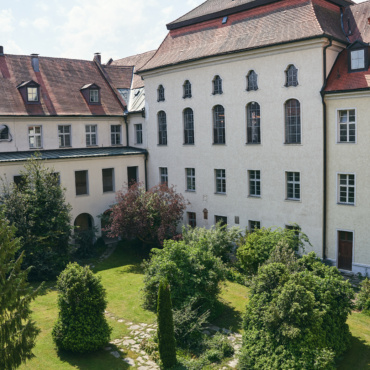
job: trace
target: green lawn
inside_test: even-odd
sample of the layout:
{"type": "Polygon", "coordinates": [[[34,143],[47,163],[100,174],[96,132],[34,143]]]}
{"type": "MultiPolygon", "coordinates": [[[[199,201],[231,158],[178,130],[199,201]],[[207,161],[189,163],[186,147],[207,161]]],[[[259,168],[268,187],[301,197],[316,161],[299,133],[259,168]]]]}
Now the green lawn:
{"type": "MultiPolygon", "coordinates": [[[[102,350],[92,354],[76,355],[58,352],[51,338],[51,330],[57,316],[57,308],[56,304],[57,294],[53,289],[53,284],[48,284],[43,293],[32,305],[33,318],[41,330],[34,351],[35,357],[20,369],[80,369],[84,370],[97,369],[126,369],[130,367],[120,359],[114,358],[109,352],[102,350]]],[[[117,318],[121,318],[136,323],[150,323],[155,321],[155,314],[144,310],[141,306],[141,291],[143,275],[140,266],[142,257],[129,253],[127,249],[120,246],[110,258],[96,266],[94,270],[102,278],[102,282],[107,291],[108,305],[107,310],[117,318]]],[[[348,322],[353,336],[352,341],[352,347],[341,360],[339,364],[339,370],[351,370],[370,369],[370,317],[357,313],[353,313],[348,322]]],[[[215,325],[241,332],[241,319],[248,297],[248,288],[235,283],[228,282],[223,286],[221,298],[224,309],[223,314],[214,323],[215,325]]],[[[128,332],[126,325],[115,320],[108,320],[113,329],[111,340],[124,337],[128,332]]],[[[128,353],[129,357],[136,358],[136,354],[128,353]]]]}

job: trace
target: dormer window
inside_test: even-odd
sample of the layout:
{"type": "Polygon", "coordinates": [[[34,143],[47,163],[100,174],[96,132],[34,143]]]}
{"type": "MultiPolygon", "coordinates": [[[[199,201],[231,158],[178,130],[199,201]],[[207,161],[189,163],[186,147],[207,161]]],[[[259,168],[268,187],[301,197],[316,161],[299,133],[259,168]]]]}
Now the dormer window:
{"type": "Polygon", "coordinates": [[[27,87],[27,98],[28,102],[37,102],[39,101],[38,88],[36,87],[27,87]]]}
{"type": "Polygon", "coordinates": [[[88,84],[83,86],[80,90],[86,101],[89,105],[99,105],[101,104],[100,99],[100,87],[97,85],[93,83],[94,84],[88,84]]]}
{"type": "Polygon", "coordinates": [[[365,50],[363,49],[359,49],[361,50],[355,50],[351,51],[351,69],[353,70],[364,69],[365,67],[365,50]]]}
{"type": "Polygon", "coordinates": [[[40,102],[40,85],[36,82],[32,80],[31,80],[20,83],[17,87],[22,97],[24,102],[27,104],[39,104],[40,102]]]}
{"type": "Polygon", "coordinates": [[[91,89],[90,92],[90,103],[99,103],[99,90],[95,89],[91,89]]]}
{"type": "Polygon", "coordinates": [[[367,70],[369,66],[368,56],[369,52],[369,45],[361,41],[358,40],[353,43],[347,47],[348,51],[348,72],[355,72],[367,70]]]}

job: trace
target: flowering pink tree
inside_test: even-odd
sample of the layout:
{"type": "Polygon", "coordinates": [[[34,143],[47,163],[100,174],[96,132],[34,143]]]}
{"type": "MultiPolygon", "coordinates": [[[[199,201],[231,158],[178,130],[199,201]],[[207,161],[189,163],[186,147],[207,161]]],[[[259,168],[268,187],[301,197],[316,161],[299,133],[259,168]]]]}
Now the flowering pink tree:
{"type": "Polygon", "coordinates": [[[119,191],[116,196],[117,204],[113,206],[108,225],[106,229],[108,237],[121,237],[130,239],[135,237],[147,244],[162,244],[164,240],[173,237],[176,233],[176,229],[182,217],[188,203],[181,194],[176,192],[173,186],[169,187],[165,184],[157,185],[146,191],[142,184],[138,183],[130,186],[127,192],[119,191]]]}

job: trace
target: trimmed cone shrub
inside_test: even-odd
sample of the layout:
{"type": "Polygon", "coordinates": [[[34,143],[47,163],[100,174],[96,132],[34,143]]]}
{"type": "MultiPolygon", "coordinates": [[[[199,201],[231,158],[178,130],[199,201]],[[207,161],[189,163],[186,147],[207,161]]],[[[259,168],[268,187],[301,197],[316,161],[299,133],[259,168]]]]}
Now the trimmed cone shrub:
{"type": "Polygon", "coordinates": [[[160,357],[162,363],[164,368],[166,369],[170,368],[176,364],[176,351],[174,333],[174,329],[173,320],[171,299],[169,286],[168,282],[165,280],[160,283],[158,294],[157,314],[158,328],[158,345],[160,357]]]}
{"type": "Polygon", "coordinates": [[[109,341],[111,330],[106,321],[104,313],[107,304],[106,299],[106,293],[98,276],[94,275],[88,266],[82,267],[75,263],[70,263],[58,278],[57,285],[59,293],[58,299],[59,315],[58,319],[54,326],[52,333],[52,337],[58,348],[72,352],[81,353],[94,351],[100,348],[109,341]]]}

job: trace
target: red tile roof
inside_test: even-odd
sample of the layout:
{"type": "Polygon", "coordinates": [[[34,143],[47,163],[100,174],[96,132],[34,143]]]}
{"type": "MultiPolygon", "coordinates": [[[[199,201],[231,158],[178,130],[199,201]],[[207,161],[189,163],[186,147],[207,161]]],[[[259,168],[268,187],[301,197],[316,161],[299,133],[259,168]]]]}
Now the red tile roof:
{"type": "Polygon", "coordinates": [[[325,0],[283,0],[278,2],[230,15],[226,24],[222,24],[222,18],[207,21],[171,30],[155,54],[138,72],[150,70],[208,57],[252,49],[315,37],[328,35],[346,43],[346,39],[341,28],[339,7],[325,0]]]}
{"type": "Polygon", "coordinates": [[[39,57],[40,72],[35,72],[32,67],[31,56],[7,55],[0,55],[0,115],[39,115],[43,116],[58,115],[84,115],[88,116],[99,115],[111,115],[115,116],[123,114],[123,108],[119,101],[93,61],[57,58],[39,57]],[[41,85],[40,104],[25,104],[17,87],[21,82],[32,80],[41,85]],[[101,105],[88,105],[80,91],[81,87],[90,83],[94,83],[100,87],[101,99],[101,105]]]}
{"type": "Polygon", "coordinates": [[[102,65],[103,68],[109,76],[111,78],[112,82],[117,89],[130,89],[131,87],[132,80],[134,67],[130,66],[131,67],[124,67],[112,65],[102,65]]]}
{"type": "Polygon", "coordinates": [[[328,78],[326,87],[324,92],[337,92],[354,90],[363,89],[370,89],[370,67],[367,71],[349,72],[348,69],[348,52],[350,52],[346,49],[341,52],[336,61],[334,65],[328,78]]]}

